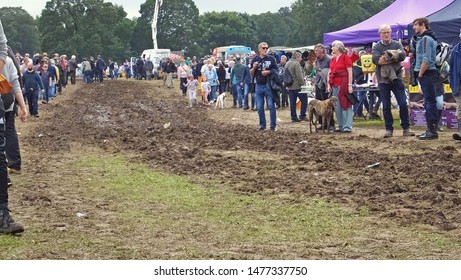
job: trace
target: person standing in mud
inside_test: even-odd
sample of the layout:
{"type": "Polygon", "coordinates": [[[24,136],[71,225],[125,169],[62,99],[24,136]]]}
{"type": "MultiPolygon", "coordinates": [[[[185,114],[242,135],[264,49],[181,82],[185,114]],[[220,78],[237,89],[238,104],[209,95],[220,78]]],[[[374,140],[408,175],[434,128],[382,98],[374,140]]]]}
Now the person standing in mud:
{"type": "Polygon", "coordinates": [[[416,135],[410,129],[409,112],[407,102],[407,96],[405,90],[405,86],[402,79],[403,68],[400,64],[405,58],[406,54],[401,43],[391,38],[392,31],[390,25],[386,24],[383,24],[379,27],[378,32],[381,40],[374,44],[372,50],[372,60],[376,67],[376,75],[381,99],[383,107],[383,113],[385,124],[385,132],[382,138],[388,138],[393,137],[393,133],[394,129],[393,125],[394,121],[391,110],[391,92],[393,93],[399,106],[400,123],[403,130],[402,135],[407,137],[416,135]],[[393,80],[388,77],[383,77],[381,69],[384,67],[395,67],[399,68],[396,74],[396,78],[393,80]],[[393,51],[396,53],[396,57],[390,60],[384,58],[383,54],[388,51],[393,51]]]}
{"type": "Polygon", "coordinates": [[[167,77],[166,80],[166,84],[168,88],[173,88],[173,73],[177,71],[177,67],[176,66],[171,60],[172,59],[167,58],[167,64],[165,69],[167,77]]]}
{"type": "MultiPolygon", "coordinates": [[[[24,231],[24,227],[20,224],[15,222],[11,216],[8,203],[9,203],[8,188],[8,182],[7,163],[5,151],[6,142],[5,137],[5,111],[2,99],[0,97],[0,234],[11,234],[20,233],[24,231]]],[[[7,56],[7,39],[4,33],[2,25],[0,20],[0,72],[2,72],[6,62],[7,56]]]]}
{"type": "Polygon", "coordinates": [[[276,131],[276,110],[274,102],[272,96],[272,92],[271,88],[269,84],[269,78],[272,70],[277,70],[277,66],[276,59],[272,56],[268,56],[268,44],[265,42],[261,42],[258,46],[259,55],[255,56],[252,60],[251,65],[250,74],[255,77],[256,83],[256,106],[258,111],[259,121],[259,130],[263,131],[266,130],[265,103],[264,105],[265,98],[268,107],[270,111],[270,127],[271,131],[276,131]]]}
{"type": "MultiPolygon", "coordinates": [[[[330,68],[331,58],[327,53],[326,55],[325,46],[319,43],[314,48],[314,52],[316,56],[315,65],[314,63],[315,71],[315,98],[319,100],[324,100],[328,99],[329,95],[327,91],[328,77],[328,73],[330,68]]],[[[327,128],[331,127],[334,132],[335,122],[333,118],[331,118],[330,124],[324,124],[320,115],[319,118],[319,123],[327,128]]]]}
{"type": "Polygon", "coordinates": [[[70,60],[68,62],[69,75],[71,79],[71,84],[74,85],[76,84],[76,72],[78,68],[78,65],[76,60],[76,56],[74,55],[72,55],[70,60]]]}
{"type": "Polygon", "coordinates": [[[427,18],[418,18],[413,21],[414,32],[420,36],[416,44],[416,61],[414,70],[418,73],[417,77],[423,93],[424,99],[425,114],[427,126],[426,132],[418,136],[418,139],[423,140],[431,140],[438,139],[437,122],[438,124],[438,114],[436,102],[436,85],[438,78],[438,72],[436,68],[436,54],[437,40],[434,33],[429,26],[429,22],[427,18]]]}
{"type": "Polygon", "coordinates": [[[98,55],[97,60],[95,66],[95,71],[96,79],[101,83],[103,82],[104,72],[107,66],[103,59],[102,59],[100,55],[98,55]]]}

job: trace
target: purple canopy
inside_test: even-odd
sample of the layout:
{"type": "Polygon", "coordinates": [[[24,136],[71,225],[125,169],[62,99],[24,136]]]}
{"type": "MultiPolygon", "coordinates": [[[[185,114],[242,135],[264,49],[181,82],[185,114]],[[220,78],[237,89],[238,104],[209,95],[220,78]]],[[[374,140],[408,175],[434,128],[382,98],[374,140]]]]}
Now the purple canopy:
{"type": "Polygon", "coordinates": [[[364,21],[350,27],[337,31],[328,33],[324,33],[324,45],[330,45],[335,40],[340,40],[347,46],[352,46],[368,44],[374,42],[379,41],[380,37],[378,33],[378,29],[381,24],[389,24],[392,29],[392,39],[404,39],[408,38],[408,25],[416,18],[428,16],[442,9],[454,1],[454,0],[397,0],[380,12],[364,21]]]}

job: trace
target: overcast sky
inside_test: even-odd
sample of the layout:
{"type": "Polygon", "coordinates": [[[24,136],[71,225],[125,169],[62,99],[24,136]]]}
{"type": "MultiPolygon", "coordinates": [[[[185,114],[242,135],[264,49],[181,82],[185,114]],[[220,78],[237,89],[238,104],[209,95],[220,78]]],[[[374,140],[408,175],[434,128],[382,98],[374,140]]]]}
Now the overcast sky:
{"type": "MultiPolygon", "coordinates": [[[[225,10],[230,11],[245,12],[251,14],[258,14],[268,12],[276,12],[282,7],[290,6],[296,0],[194,0],[201,14],[212,11],[223,11],[225,10]]],[[[0,7],[11,6],[17,7],[21,6],[34,17],[41,14],[41,10],[45,8],[47,0],[0,0],[0,7]]],[[[127,13],[129,18],[140,16],[138,12],[141,4],[145,2],[145,0],[105,0],[105,2],[111,2],[115,4],[122,5],[127,13]]]]}

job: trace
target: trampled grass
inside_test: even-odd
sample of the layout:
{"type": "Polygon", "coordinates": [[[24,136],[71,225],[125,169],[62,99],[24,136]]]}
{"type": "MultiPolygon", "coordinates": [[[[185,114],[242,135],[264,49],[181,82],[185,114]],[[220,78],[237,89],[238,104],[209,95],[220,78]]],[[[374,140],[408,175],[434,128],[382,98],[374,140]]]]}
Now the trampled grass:
{"type": "MultiPolygon", "coordinates": [[[[130,162],[121,156],[105,155],[92,151],[82,151],[75,161],[62,162],[62,168],[71,170],[74,175],[66,177],[67,182],[54,182],[59,189],[49,189],[52,202],[44,212],[40,202],[21,215],[19,221],[25,223],[26,231],[22,236],[0,236],[0,259],[313,259],[360,259],[456,259],[461,254],[461,242],[445,232],[441,233],[426,227],[402,227],[387,218],[374,217],[367,208],[349,209],[322,199],[282,193],[277,195],[235,193],[230,186],[214,182],[204,185],[193,184],[194,179],[155,171],[144,165],[130,162]],[[76,207],[69,207],[68,203],[60,204],[63,199],[76,200],[76,207]],[[85,213],[86,217],[81,219],[75,215],[77,211],[85,213]],[[46,215],[48,222],[42,223],[42,215],[46,215]],[[55,194],[57,190],[65,193],[55,194]]],[[[14,181],[21,185],[20,178],[14,181]]]]}
{"type": "Polygon", "coordinates": [[[121,157],[108,158],[92,157],[81,161],[77,168],[88,171],[93,170],[88,178],[89,196],[104,197],[110,200],[118,216],[119,223],[134,231],[149,232],[159,237],[156,242],[157,246],[162,247],[174,244],[180,239],[183,245],[173,250],[183,250],[183,253],[167,254],[163,258],[259,258],[298,258],[302,256],[309,258],[309,252],[325,251],[326,257],[329,250],[342,251],[345,258],[419,258],[418,251],[425,250],[448,248],[454,244],[449,238],[421,229],[401,227],[389,221],[380,221],[378,225],[372,221],[377,217],[370,216],[368,211],[347,209],[321,199],[304,197],[300,198],[290,195],[268,196],[239,194],[222,185],[201,186],[191,183],[187,178],[151,171],[146,165],[128,163],[121,157]],[[382,247],[382,254],[364,255],[362,249],[372,243],[374,247],[382,247]],[[280,246],[286,248],[287,252],[280,252],[280,246]],[[102,171],[105,176],[98,176],[102,171]]]}

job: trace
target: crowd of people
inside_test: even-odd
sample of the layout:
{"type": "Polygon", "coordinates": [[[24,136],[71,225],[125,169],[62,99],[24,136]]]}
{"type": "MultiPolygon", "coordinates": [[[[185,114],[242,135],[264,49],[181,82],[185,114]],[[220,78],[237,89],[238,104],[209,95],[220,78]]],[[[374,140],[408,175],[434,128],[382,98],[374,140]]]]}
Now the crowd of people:
{"type": "MultiPolygon", "coordinates": [[[[323,124],[320,116],[319,124],[337,132],[352,133],[354,118],[364,116],[363,110],[367,110],[367,116],[371,119],[381,119],[377,111],[381,107],[385,130],[383,138],[394,137],[394,118],[391,108],[398,108],[402,136],[415,136],[410,127],[409,107],[415,106],[414,102],[410,102],[403,79],[404,72],[401,64],[408,57],[401,42],[391,39],[392,31],[390,25],[384,24],[377,29],[381,40],[375,43],[369,52],[361,50],[358,57],[367,53],[377,69],[371,74],[363,73],[359,58],[356,64],[341,41],[334,41],[331,46],[331,53],[327,53],[327,48],[320,43],[315,45],[313,53],[302,53],[298,52],[279,54],[270,51],[268,44],[263,42],[258,45],[258,54],[252,57],[229,56],[226,61],[210,57],[199,59],[183,59],[177,64],[169,59],[162,61],[160,70],[164,74],[164,83],[168,88],[173,88],[173,74],[177,75],[181,92],[185,96],[190,92],[200,92],[205,106],[214,103],[219,95],[230,91],[234,108],[257,110],[260,121],[258,130],[266,130],[265,109],[269,110],[271,122],[269,128],[276,132],[276,115],[279,108],[289,108],[292,122],[307,121],[306,112],[309,99],[306,91],[302,89],[304,84],[313,83],[315,98],[319,100],[325,100],[331,96],[336,96],[338,100],[335,109],[335,120],[328,124],[323,124]],[[283,81],[283,73],[289,71],[293,77],[294,82],[288,86],[283,81]],[[372,89],[365,89],[357,86],[369,82],[377,86],[372,89]],[[190,79],[195,82],[193,88],[188,90],[191,84],[190,79]],[[299,113],[296,105],[300,102],[299,113]],[[390,57],[384,54],[395,53],[390,57]],[[351,95],[359,102],[354,102],[351,95]]],[[[438,71],[435,65],[435,53],[436,39],[426,18],[417,18],[414,25],[415,32],[413,49],[409,55],[415,61],[414,68],[425,102],[417,103],[416,107],[426,109],[427,131],[417,137],[421,140],[438,139],[439,124],[443,103],[440,84],[437,80],[438,71]],[[423,40],[431,48],[421,48],[423,40]]]]}
{"type": "MultiPolygon", "coordinates": [[[[440,62],[436,59],[437,39],[430,27],[427,18],[419,18],[414,20],[413,28],[416,34],[413,39],[414,43],[410,53],[406,53],[401,42],[391,39],[392,30],[388,24],[381,25],[378,30],[381,40],[374,44],[369,54],[377,69],[370,77],[370,82],[376,84],[376,88],[369,90],[356,86],[367,82],[367,75],[360,71],[355,71],[354,67],[361,69],[360,61],[355,64],[347,49],[341,41],[334,41],[331,46],[331,53],[327,54],[325,46],[318,44],[314,46],[314,57],[297,52],[284,54],[280,56],[271,52],[267,43],[263,42],[258,45],[258,54],[251,59],[246,58],[244,66],[240,68],[242,57],[230,57],[227,63],[206,59],[202,62],[193,62],[190,70],[195,79],[205,76],[210,86],[207,102],[215,102],[217,89],[221,95],[227,86],[233,97],[233,107],[248,109],[248,96],[252,97],[252,109],[257,108],[259,119],[259,130],[266,130],[266,122],[265,109],[269,110],[271,122],[269,128],[276,132],[276,109],[289,106],[292,123],[306,120],[306,110],[308,101],[307,92],[302,90],[303,85],[312,81],[314,85],[315,99],[324,100],[334,95],[338,100],[335,109],[336,123],[333,119],[330,124],[323,124],[320,118],[320,125],[344,133],[352,132],[354,117],[363,117],[363,109],[368,110],[368,117],[380,119],[377,108],[382,108],[382,115],[385,129],[384,138],[394,137],[394,118],[391,108],[398,108],[402,137],[416,136],[410,128],[410,105],[425,109],[427,131],[417,136],[419,140],[438,140],[439,124],[443,107],[443,86],[440,81],[440,62]],[[403,79],[404,71],[402,63],[408,56],[415,61],[411,70],[415,75],[423,96],[423,102],[415,104],[410,102],[403,79]],[[283,73],[288,71],[293,78],[291,85],[283,84],[283,73]],[[298,114],[296,102],[302,103],[298,114]],[[249,76],[244,74],[249,68],[249,76]]],[[[455,46],[450,60],[450,73],[456,72],[460,67],[456,57],[459,47],[455,46]]],[[[459,85],[455,82],[453,94],[457,99],[459,85]]],[[[453,135],[454,140],[461,139],[461,127],[460,132],[453,135]]],[[[458,107],[457,116],[461,119],[458,107]]],[[[362,51],[358,57],[366,53],[362,51]]]]}
{"type": "MultiPolygon", "coordinates": [[[[366,74],[354,71],[354,62],[343,43],[337,40],[332,43],[330,55],[325,46],[319,43],[311,53],[293,52],[279,55],[271,52],[268,43],[262,41],[258,46],[258,54],[253,56],[230,55],[225,61],[209,57],[180,59],[177,63],[166,57],[156,70],[152,60],[139,57],[133,65],[127,60],[121,65],[109,59],[108,66],[101,56],[84,58],[79,67],[76,57],[56,54],[50,56],[46,53],[36,54],[32,57],[27,54],[14,54],[7,48],[7,40],[0,21],[0,83],[6,81],[11,87],[8,92],[3,92],[0,101],[0,233],[21,233],[25,227],[13,220],[10,214],[8,199],[8,187],[12,184],[8,173],[21,173],[21,157],[14,120],[17,113],[21,121],[26,121],[29,116],[39,118],[39,101],[46,105],[69,84],[75,86],[77,74],[80,70],[84,83],[103,82],[104,78],[116,79],[121,76],[138,79],[152,79],[157,70],[166,88],[174,88],[174,75],[178,77],[178,86],[183,96],[187,96],[189,108],[197,105],[199,94],[205,107],[216,102],[219,96],[231,92],[233,108],[257,111],[259,119],[258,131],[277,131],[277,108],[289,108],[292,122],[307,121],[308,93],[302,87],[312,82],[315,99],[325,100],[332,96],[336,96],[335,119],[328,123],[319,120],[320,126],[342,133],[352,133],[354,117],[362,115],[365,106],[371,116],[376,115],[376,104],[382,103],[385,132],[383,138],[394,137],[394,121],[391,98],[395,98],[403,136],[415,136],[410,128],[409,111],[410,104],[402,77],[402,62],[407,58],[402,42],[391,39],[392,30],[388,24],[381,25],[378,30],[381,40],[374,44],[371,51],[371,58],[376,67],[373,77],[378,86],[365,101],[373,101],[375,96],[380,100],[372,103],[364,102],[367,90],[362,90],[356,85],[365,82],[366,74]],[[269,126],[266,120],[266,109],[269,110],[269,126]],[[357,104],[350,95],[358,94],[357,104]],[[296,106],[298,99],[301,104],[299,112],[296,106]]],[[[416,34],[412,39],[410,56],[413,62],[412,72],[423,94],[427,131],[416,137],[421,140],[438,139],[441,106],[439,95],[440,88],[438,63],[436,55],[437,39],[426,18],[414,19],[413,28],[416,34]]],[[[461,69],[460,42],[453,47],[449,61],[449,80],[456,102],[456,113],[458,124],[458,132],[452,135],[455,140],[461,141],[461,69]]],[[[363,50],[358,56],[366,54],[363,50]]],[[[360,59],[355,66],[360,66],[360,59]]]]}

